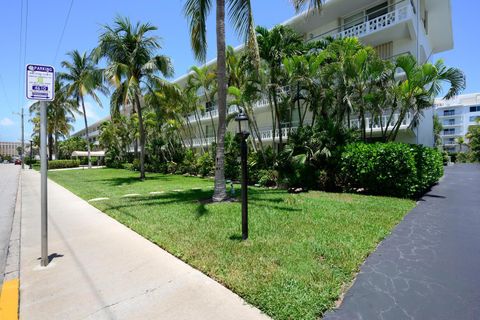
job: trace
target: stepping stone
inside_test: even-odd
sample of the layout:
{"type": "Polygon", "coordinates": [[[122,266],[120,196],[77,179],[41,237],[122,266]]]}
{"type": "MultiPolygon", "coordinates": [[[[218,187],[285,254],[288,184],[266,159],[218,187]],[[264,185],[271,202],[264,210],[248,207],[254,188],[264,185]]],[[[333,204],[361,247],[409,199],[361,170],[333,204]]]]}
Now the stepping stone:
{"type": "Polygon", "coordinates": [[[182,189],[175,189],[171,191],[175,192],[181,192],[185,190],[182,189]]]}
{"type": "Polygon", "coordinates": [[[156,195],[163,194],[166,192],[162,191],[157,191],[153,192],[148,193],[151,195],[156,195]]]}
{"type": "Polygon", "coordinates": [[[142,196],[139,194],[126,194],[120,197],[123,197],[121,198],[133,197],[142,196]]]}
{"type": "Polygon", "coordinates": [[[203,189],[201,188],[192,188],[189,190],[196,191],[200,191],[203,189]]]}
{"type": "Polygon", "coordinates": [[[87,201],[90,202],[94,202],[98,201],[109,200],[109,198],[105,197],[101,197],[99,198],[94,198],[87,201]]]}

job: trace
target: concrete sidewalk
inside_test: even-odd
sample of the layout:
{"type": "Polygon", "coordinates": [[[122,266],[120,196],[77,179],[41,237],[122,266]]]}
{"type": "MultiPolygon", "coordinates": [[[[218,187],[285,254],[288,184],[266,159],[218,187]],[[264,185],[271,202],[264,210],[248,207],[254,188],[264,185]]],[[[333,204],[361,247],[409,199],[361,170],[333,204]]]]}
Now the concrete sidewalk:
{"type": "Polygon", "coordinates": [[[20,288],[20,318],[32,320],[39,319],[259,319],[269,319],[258,310],[248,305],[238,296],[200,272],[194,269],[93,207],[61,186],[49,181],[49,252],[53,258],[49,266],[45,268],[40,267],[40,176],[37,172],[25,171],[22,178],[23,194],[20,288]]]}

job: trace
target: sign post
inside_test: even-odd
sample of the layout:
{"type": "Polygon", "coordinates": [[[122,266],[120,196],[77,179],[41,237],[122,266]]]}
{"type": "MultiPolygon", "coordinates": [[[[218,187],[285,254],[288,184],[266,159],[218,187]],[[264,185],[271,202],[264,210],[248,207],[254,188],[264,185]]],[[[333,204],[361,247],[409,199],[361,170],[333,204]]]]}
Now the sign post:
{"type": "Polygon", "coordinates": [[[40,101],[40,138],[41,182],[41,266],[45,267],[49,264],[48,251],[48,221],[47,182],[47,169],[48,164],[47,147],[47,101],[51,101],[54,99],[55,79],[55,71],[53,67],[49,66],[28,64],[26,67],[26,99],[40,101]]]}

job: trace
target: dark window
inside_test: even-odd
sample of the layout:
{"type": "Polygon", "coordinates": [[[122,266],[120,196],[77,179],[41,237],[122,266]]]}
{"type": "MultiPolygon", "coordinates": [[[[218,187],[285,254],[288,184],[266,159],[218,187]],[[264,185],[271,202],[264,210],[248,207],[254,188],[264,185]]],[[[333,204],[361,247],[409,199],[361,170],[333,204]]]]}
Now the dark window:
{"type": "Polygon", "coordinates": [[[372,20],[380,16],[384,15],[388,13],[388,3],[386,2],[383,3],[366,10],[367,21],[372,20]]]}
{"type": "Polygon", "coordinates": [[[470,112],[480,112],[480,106],[471,106],[470,108],[470,112]]]}
{"type": "Polygon", "coordinates": [[[451,109],[452,110],[444,110],[444,116],[450,116],[455,115],[455,110],[451,109]]]}

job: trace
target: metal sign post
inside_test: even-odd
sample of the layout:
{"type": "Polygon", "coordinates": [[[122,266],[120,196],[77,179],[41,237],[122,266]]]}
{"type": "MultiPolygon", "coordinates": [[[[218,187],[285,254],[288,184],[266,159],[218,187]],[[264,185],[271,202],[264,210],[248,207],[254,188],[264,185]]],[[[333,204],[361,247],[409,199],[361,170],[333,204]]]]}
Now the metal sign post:
{"type": "Polygon", "coordinates": [[[54,99],[55,79],[55,72],[53,67],[49,66],[28,64],[26,67],[26,95],[28,100],[36,100],[41,102],[40,111],[40,144],[41,172],[41,266],[45,267],[49,264],[48,251],[48,217],[47,186],[47,171],[48,167],[47,144],[47,101],[51,101],[54,99]]]}

